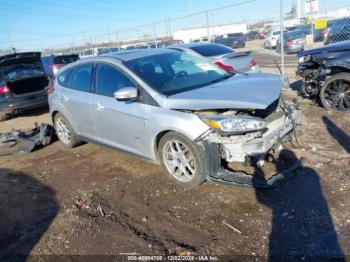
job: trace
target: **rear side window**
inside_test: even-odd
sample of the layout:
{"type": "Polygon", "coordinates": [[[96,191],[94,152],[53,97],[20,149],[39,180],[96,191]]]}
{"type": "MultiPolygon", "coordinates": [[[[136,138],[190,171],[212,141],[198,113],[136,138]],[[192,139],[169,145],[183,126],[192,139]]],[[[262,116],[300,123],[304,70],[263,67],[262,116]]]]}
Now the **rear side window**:
{"type": "Polygon", "coordinates": [[[69,78],[67,87],[68,86],[70,88],[82,91],[89,92],[91,91],[91,81],[93,65],[91,64],[83,64],[85,65],[78,66],[74,68],[69,78]]]}
{"type": "Polygon", "coordinates": [[[191,49],[203,56],[208,57],[212,56],[216,56],[229,53],[234,53],[234,50],[228,47],[220,45],[200,45],[192,47],[191,48],[191,49]]]}
{"type": "Polygon", "coordinates": [[[67,69],[69,70],[66,70],[59,74],[57,78],[59,85],[63,86],[67,86],[68,79],[69,73],[72,70],[67,69]]]}
{"type": "Polygon", "coordinates": [[[119,89],[126,87],[134,86],[134,84],[122,73],[114,67],[110,65],[104,64],[99,64],[97,65],[96,74],[96,93],[103,95],[109,96],[113,96],[114,92],[115,92],[119,89]]]}

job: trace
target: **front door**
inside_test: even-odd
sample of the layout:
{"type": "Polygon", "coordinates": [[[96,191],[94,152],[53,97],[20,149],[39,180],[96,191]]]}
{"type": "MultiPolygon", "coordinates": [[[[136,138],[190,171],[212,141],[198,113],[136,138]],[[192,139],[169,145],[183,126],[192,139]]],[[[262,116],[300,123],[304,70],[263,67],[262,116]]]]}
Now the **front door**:
{"type": "Polygon", "coordinates": [[[99,63],[96,67],[95,93],[92,97],[90,108],[97,131],[100,142],[138,155],[145,156],[145,150],[142,145],[141,138],[144,132],[145,126],[144,109],[144,105],[138,102],[124,101],[118,101],[114,98],[114,94],[119,88],[134,86],[134,83],[117,68],[109,64],[99,63]]]}

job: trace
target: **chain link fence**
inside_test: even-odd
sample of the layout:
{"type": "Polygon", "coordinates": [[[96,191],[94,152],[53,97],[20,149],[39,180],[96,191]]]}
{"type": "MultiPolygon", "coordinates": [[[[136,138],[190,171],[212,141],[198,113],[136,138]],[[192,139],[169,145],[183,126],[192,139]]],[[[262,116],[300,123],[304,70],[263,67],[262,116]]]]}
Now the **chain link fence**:
{"type": "MultiPolygon", "coordinates": [[[[105,32],[91,33],[84,32],[72,33],[63,39],[58,37],[58,43],[49,48],[42,48],[42,44],[36,45],[34,41],[28,45],[28,50],[42,49],[43,54],[62,53],[78,53],[84,56],[84,52],[91,53],[93,49],[98,54],[106,52],[145,48],[157,48],[179,43],[206,42],[213,42],[222,43],[231,47],[237,52],[243,52],[250,51],[258,64],[264,72],[278,73],[282,72],[289,76],[293,75],[297,64],[296,52],[350,39],[350,8],[344,8],[333,10],[322,10],[304,15],[300,14],[300,6],[283,6],[283,0],[275,0],[273,5],[264,5],[262,0],[245,0],[231,4],[199,12],[191,12],[179,17],[166,18],[161,21],[156,21],[151,23],[119,30],[107,26],[105,32]],[[260,16],[256,17],[256,7],[260,16]]],[[[317,0],[307,0],[306,4],[317,0]]]]}

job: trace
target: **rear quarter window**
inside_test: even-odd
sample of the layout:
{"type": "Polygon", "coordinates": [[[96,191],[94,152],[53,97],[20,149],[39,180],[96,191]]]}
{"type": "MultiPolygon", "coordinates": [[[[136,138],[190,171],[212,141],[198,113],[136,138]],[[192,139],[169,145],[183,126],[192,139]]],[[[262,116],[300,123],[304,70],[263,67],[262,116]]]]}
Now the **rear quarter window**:
{"type": "Polygon", "coordinates": [[[228,47],[219,45],[201,45],[197,46],[191,47],[192,50],[196,52],[205,57],[216,56],[230,53],[234,53],[234,50],[228,47]]]}
{"type": "Polygon", "coordinates": [[[59,84],[59,85],[63,86],[67,86],[67,85],[69,74],[71,70],[69,69],[64,71],[58,75],[57,80],[59,84]]]}
{"type": "Polygon", "coordinates": [[[86,92],[91,92],[91,83],[93,68],[93,64],[84,64],[82,65],[76,66],[76,67],[72,69],[72,71],[69,76],[68,82],[67,83],[67,87],[73,89],[86,92]]]}

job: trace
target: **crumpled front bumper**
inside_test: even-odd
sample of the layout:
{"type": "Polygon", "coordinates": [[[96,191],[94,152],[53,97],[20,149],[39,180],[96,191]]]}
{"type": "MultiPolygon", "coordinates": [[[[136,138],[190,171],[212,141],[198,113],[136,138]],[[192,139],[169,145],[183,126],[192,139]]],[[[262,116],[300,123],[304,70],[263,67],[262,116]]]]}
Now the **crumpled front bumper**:
{"type": "Polygon", "coordinates": [[[251,157],[265,154],[272,148],[280,143],[284,140],[288,138],[289,135],[293,130],[295,126],[301,123],[302,119],[302,115],[301,111],[294,106],[292,112],[290,116],[288,116],[282,112],[277,113],[274,119],[269,120],[267,128],[269,129],[260,137],[255,138],[250,136],[242,136],[240,140],[233,141],[228,138],[222,138],[220,143],[220,139],[217,139],[219,143],[221,148],[222,156],[226,161],[231,162],[244,162],[247,156],[251,157]]]}
{"type": "MultiPolygon", "coordinates": [[[[285,140],[291,139],[290,134],[297,125],[301,124],[302,118],[302,112],[294,104],[290,105],[290,115],[286,114],[282,111],[274,113],[268,121],[268,130],[260,137],[242,136],[235,140],[228,138],[221,137],[222,141],[217,137],[214,139],[220,146],[222,157],[224,159],[228,162],[246,162],[247,157],[265,158],[267,154],[272,148],[276,148],[285,140]]],[[[208,177],[208,180],[213,182],[234,185],[248,186],[264,188],[274,187],[281,181],[286,179],[293,175],[298,168],[302,165],[302,159],[292,159],[288,166],[288,167],[280,169],[275,173],[270,175],[268,179],[262,178],[256,175],[249,175],[243,172],[230,170],[223,168],[223,167],[213,176],[208,177]]]]}

